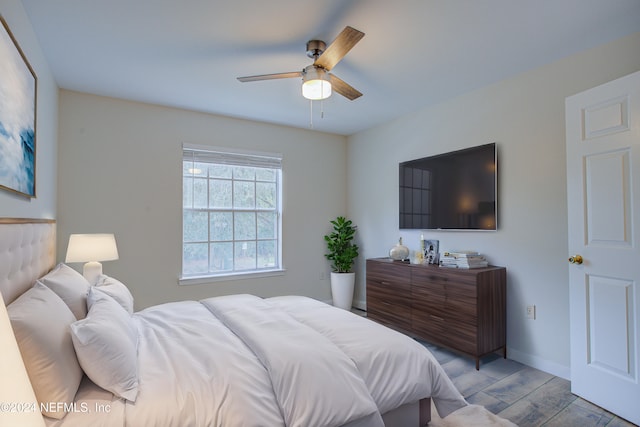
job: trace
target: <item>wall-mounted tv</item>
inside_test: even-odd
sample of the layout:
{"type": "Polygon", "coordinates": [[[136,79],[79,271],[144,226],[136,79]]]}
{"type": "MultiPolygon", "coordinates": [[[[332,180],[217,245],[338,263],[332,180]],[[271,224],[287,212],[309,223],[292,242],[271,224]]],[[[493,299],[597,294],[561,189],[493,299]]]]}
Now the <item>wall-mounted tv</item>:
{"type": "Polygon", "coordinates": [[[399,163],[399,228],[403,229],[482,230],[497,230],[497,148],[495,143],[483,145],[399,163]]]}

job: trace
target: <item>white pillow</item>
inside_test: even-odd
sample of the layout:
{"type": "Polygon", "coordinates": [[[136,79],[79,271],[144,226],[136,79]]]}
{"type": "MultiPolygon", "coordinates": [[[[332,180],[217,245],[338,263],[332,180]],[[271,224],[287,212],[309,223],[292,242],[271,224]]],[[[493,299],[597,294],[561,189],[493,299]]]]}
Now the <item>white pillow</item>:
{"type": "Polygon", "coordinates": [[[119,397],[135,402],[138,391],[138,379],[137,348],[138,336],[137,329],[130,315],[110,296],[93,287],[89,291],[88,299],[90,308],[86,318],[71,324],[71,335],[79,362],[86,375],[97,385],[119,397]]]}
{"type": "Polygon", "coordinates": [[[134,309],[134,299],[126,285],[114,278],[102,274],[98,278],[95,286],[99,288],[99,290],[109,295],[117,302],[130,314],[132,314],[134,309]]]}
{"type": "MultiPolygon", "coordinates": [[[[65,303],[51,290],[39,282],[13,302],[7,308],[16,339],[37,400],[43,403],[72,403],[83,375],[75,353],[69,327],[76,319],[65,303]]],[[[60,420],[67,413],[56,405],[50,405],[49,411],[43,410],[43,414],[60,420]]],[[[47,409],[45,404],[42,409],[47,409]]]]}
{"type": "Polygon", "coordinates": [[[69,307],[77,319],[83,319],[87,313],[86,297],[91,284],[79,273],[67,265],[60,263],[46,275],[39,279],[39,281],[56,293],[69,307]]]}

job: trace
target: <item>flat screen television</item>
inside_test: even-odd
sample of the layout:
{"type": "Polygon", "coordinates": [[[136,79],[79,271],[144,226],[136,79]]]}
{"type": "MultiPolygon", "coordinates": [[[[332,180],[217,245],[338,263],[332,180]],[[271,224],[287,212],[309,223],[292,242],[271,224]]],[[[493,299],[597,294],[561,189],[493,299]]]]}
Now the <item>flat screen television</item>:
{"type": "Polygon", "coordinates": [[[497,230],[497,148],[495,143],[483,145],[399,163],[399,229],[448,230],[497,230]]]}

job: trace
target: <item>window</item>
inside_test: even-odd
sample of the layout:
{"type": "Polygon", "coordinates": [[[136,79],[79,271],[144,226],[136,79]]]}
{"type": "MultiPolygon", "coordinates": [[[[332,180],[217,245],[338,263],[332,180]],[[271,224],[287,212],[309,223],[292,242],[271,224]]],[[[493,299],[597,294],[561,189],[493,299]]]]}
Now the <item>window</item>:
{"type": "Polygon", "coordinates": [[[234,151],[212,147],[185,146],[183,148],[183,236],[182,279],[278,271],[282,269],[281,243],[281,184],[282,156],[278,154],[254,153],[234,151]]]}

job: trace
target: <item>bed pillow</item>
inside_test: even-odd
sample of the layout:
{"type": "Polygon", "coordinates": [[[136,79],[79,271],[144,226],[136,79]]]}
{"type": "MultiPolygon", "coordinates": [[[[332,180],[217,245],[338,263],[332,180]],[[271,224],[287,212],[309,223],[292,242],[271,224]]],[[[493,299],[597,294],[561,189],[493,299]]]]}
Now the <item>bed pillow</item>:
{"type": "MultiPolygon", "coordinates": [[[[38,401],[44,403],[52,402],[69,404],[73,401],[83,375],[80,365],[76,357],[70,332],[70,325],[77,320],[61,298],[43,284],[36,282],[35,286],[27,291],[7,307],[13,330],[31,383],[38,401]]],[[[43,405],[43,414],[60,420],[66,413],[56,405],[49,406],[43,405]]]]}
{"type": "Polygon", "coordinates": [[[96,287],[92,287],[89,292],[88,298],[90,309],[85,319],[74,322],[71,326],[71,335],[73,343],[80,365],[88,377],[97,385],[119,397],[135,403],[138,390],[137,346],[138,338],[137,329],[132,318],[119,303],[96,287]]]}
{"type": "Polygon", "coordinates": [[[46,275],[39,279],[39,281],[56,293],[68,306],[77,319],[83,319],[87,313],[86,297],[90,284],[81,274],[65,264],[60,263],[46,275]]]}
{"type": "Polygon", "coordinates": [[[134,298],[126,285],[114,278],[102,274],[98,278],[95,286],[99,288],[99,290],[109,295],[117,302],[130,314],[132,314],[134,309],[134,298]]]}

